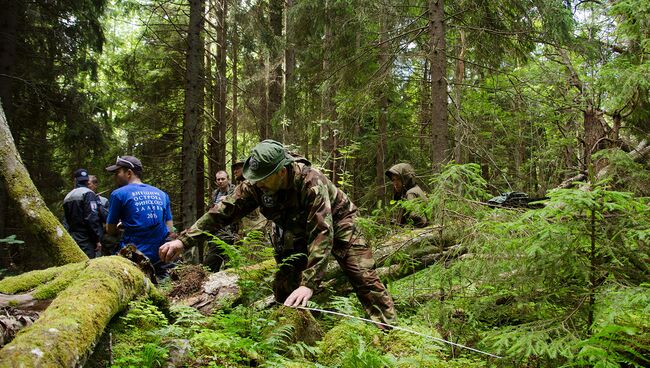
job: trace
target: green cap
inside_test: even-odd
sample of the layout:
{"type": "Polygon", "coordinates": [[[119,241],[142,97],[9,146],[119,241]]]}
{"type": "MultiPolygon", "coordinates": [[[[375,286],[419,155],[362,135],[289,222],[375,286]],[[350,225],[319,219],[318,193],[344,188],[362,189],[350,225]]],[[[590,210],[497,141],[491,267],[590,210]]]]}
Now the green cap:
{"type": "Polygon", "coordinates": [[[243,169],[243,175],[249,182],[254,183],[265,179],[289,163],[294,161],[294,158],[287,152],[282,144],[276,141],[268,139],[259,143],[252,149],[250,157],[245,161],[243,169]]]}

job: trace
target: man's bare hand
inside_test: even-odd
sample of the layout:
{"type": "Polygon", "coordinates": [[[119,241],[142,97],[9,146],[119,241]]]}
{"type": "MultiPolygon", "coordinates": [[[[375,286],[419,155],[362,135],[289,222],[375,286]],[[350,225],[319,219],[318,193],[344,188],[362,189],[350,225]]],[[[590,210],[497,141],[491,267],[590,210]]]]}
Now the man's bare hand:
{"type": "Polygon", "coordinates": [[[305,286],[300,286],[291,293],[287,298],[284,303],[285,306],[295,307],[298,306],[305,306],[313,294],[313,291],[309,288],[305,286]]]}
{"type": "Polygon", "coordinates": [[[159,256],[162,261],[166,263],[171,262],[181,254],[184,248],[183,243],[179,240],[173,240],[163,244],[159,249],[159,256]]]}

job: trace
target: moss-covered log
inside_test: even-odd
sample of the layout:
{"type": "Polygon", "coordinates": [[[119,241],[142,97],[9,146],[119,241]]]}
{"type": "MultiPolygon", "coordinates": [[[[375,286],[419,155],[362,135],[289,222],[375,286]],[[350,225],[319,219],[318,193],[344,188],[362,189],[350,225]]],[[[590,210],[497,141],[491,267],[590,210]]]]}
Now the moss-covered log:
{"type": "Polygon", "coordinates": [[[72,367],[80,365],[92,349],[112,317],[127,306],[128,302],[139,296],[158,293],[145,275],[131,262],[121,257],[114,256],[99,258],[60,268],[46,275],[46,270],[26,274],[0,281],[0,289],[5,290],[25,291],[32,284],[38,284],[36,280],[51,279],[33,290],[49,285],[48,292],[39,293],[40,297],[56,295],[56,297],[35,323],[21,331],[13,341],[0,350],[0,367],[72,367]]]}
{"type": "Polygon", "coordinates": [[[38,240],[33,246],[41,247],[44,254],[47,254],[53,265],[60,265],[77,262],[84,261],[87,257],[57,219],[46,206],[44,201],[32,181],[28,172],[22,162],[17,150],[3,111],[0,105],[0,177],[9,197],[18,204],[19,214],[27,230],[38,240]]]}
{"type": "MultiPolygon", "coordinates": [[[[192,288],[192,293],[171,293],[174,303],[193,307],[205,314],[211,314],[214,310],[237,303],[249,304],[255,302],[255,306],[261,308],[270,306],[273,302],[273,298],[268,298],[272,291],[259,287],[260,283],[276,269],[275,261],[268,260],[258,264],[240,269],[231,269],[208,275],[199,287],[192,288]],[[241,286],[248,286],[249,295],[243,295],[241,286]]],[[[442,232],[442,228],[437,226],[401,232],[386,239],[375,253],[375,258],[381,260],[376,263],[384,266],[376,268],[378,275],[384,280],[401,278],[424,268],[442,259],[453,259],[464,253],[465,249],[459,245],[453,245],[454,237],[442,232]]],[[[347,279],[335,260],[332,260],[324,277],[322,286],[326,289],[334,290],[338,293],[346,293],[351,291],[347,279]]],[[[177,283],[179,289],[189,289],[183,283],[183,276],[177,283]]]]}
{"type": "MultiPolygon", "coordinates": [[[[376,261],[378,275],[383,279],[393,279],[403,277],[421,269],[444,257],[455,257],[460,255],[456,237],[451,235],[449,231],[437,225],[433,225],[424,228],[414,229],[393,234],[381,242],[374,251],[374,257],[376,261]]],[[[323,279],[325,285],[330,286],[343,284],[347,281],[336,261],[332,261],[329,265],[326,274],[323,279]]]]}

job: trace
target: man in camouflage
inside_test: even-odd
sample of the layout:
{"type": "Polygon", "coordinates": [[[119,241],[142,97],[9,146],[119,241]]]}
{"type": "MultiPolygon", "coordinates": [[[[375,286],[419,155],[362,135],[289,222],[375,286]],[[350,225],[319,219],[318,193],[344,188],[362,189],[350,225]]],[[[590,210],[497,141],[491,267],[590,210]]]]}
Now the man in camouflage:
{"type": "Polygon", "coordinates": [[[305,305],[324,276],[330,255],[334,256],[353,286],[365,310],[374,321],[385,323],[393,323],[396,317],[393,301],[374,270],[374,261],[371,250],[355,227],[357,209],[347,196],[320,172],[310,166],[307,160],[294,157],[288,154],[281,143],[266,139],[255,147],[246,161],[243,170],[246,181],[236,187],[235,192],[210,210],[175,240],[164,244],[160,249],[160,258],[167,261],[174,259],[186,247],[191,247],[204,237],[204,231],[212,232],[237,220],[259,207],[262,214],[282,229],[281,249],[276,249],[276,259],[280,265],[274,284],[275,299],[289,306],[305,305]]]}
{"type": "MultiPolygon", "coordinates": [[[[426,194],[417,184],[415,180],[415,171],[411,165],[407,163],[397,163],[384,173],[391,179],[394,191],[393,198],[395,201],[404,200],[427,200],[426,194]]],[[[395,222],[402,225],[407,224],[411,224],[418,227],[423,227],[427,225],[427,219],[425,215],[414,211],[408,211],[400,207],[396,216],[395,222]]]]}

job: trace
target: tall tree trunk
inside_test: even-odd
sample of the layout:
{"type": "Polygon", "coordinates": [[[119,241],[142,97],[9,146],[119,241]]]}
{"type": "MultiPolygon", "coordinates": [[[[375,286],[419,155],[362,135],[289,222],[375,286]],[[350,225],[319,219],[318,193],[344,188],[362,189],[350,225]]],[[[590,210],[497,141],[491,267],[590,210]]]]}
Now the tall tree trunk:
{"type": "Polygon", "coordinates": [[[334,184],[338,182],[336,173],[337,169],[336,165],[337,153],[336,155],[337,143],[334,124],[337,118],[333,98],[335,93],[334,88],[329,79],[331,78],[331,57],[333,46],[333,20],[330,11],[329,0],[325,0],[325,19],[323,45],[323,74],[327,79],[323,81],[324,85],[322,99],[322,107],[321,120],[327,123],[326,127],[321,126],[321,137],[326,133],[327,141],[326,139],[325,156],[327,162],[325,166],[330,170],[330,178],[334,184]]]}
{"type": "Polygon", "coordinates": [[[423,60],[422,80],[420,87],[420,100],[419,123],[420,127],[419,134],[419,143],[420,151],[425,152],[428,156],[430,153],[430,148],[428,143],[429,141],[427,132],[430,125],[431,115],[431,93],[430,91],[431,87],[429,61],[428,57],[423,60]]]}
{"type": "MultiPolygon", "coordinates": [[[[259,98],[258,107],[259,105],[259,112],[257,116],[259,139],[263,140],[271,138],[271,130],[270,126],[271,124],[269,114],[268,97],[269,87],[268,78],[262,78],[262,80],[257,82],[257,90],[259,98]]],[[[259,61],[258,59],[259,70],[263,70],[265,76],[270,75],[269,68],[268,55],[266,55],[262,52],[260,52],[259,61]]]]}
{"type": "Polygon", "coordinates": [[[607,147],[606,141],[602,139],[607,138],[607,134],[604,128],[602,120],[602,111],[594,106],[593,102],[589,101],[583,114],[584,118],[583,122],[584,134],[584,158],[585,170],[589,169],[592,162],[594,165],[595,172],[601,170],[605,163],[605,160],[600,160],[594,163],[591,156],[598,151],[607,147]]]}
{"type": "Polygon", "coordinates": [[[227,9],[227,0],[217,0],[215,3],[215,15],[212,22],[216,27],[216,49],[214,62],[216,71],[215,74],[215,84],[212,92],[214,97],[213,101],[213,109],[215,113],[215,118],[212,122],[209,136],[208,151],[209,172],[208,174],[211,184],[217,171],[225,169],[226,163],[226,149],[227,141],[226,137],[227,125],[227,104],[226,95],[227,91],[226,64],[227,47],[226,37],[227,27],[226,23],[227,9]]]}
{"type": "MultiPolygon", "coordinates": [[[[604,140],[607,136],[602,119],[603,112],[596,106],[593,97],[585,94],[585,90],[584,85],[573,65],[566,50],[558,49],[561,59],[561,63],[565,66],[568,79],[568,84],[576,89],[586,103],[583,112],[583,128],[584,134],[581,140],[583,146],[581,168],[583,172],[588,171],[592,162],[592,155],[598,151],[607,147],[604,140]]],[[[605,163],[598,161],[595,165],[595,172],[599,171],[605,163]]]]}
{"type": "Polygon", "coordinates": [[[216,23],[214,14],[215,12],[216,0],[209,0],[207,4],[205,32],[207,36],[205,39],[205,54],[204,59],[205,71],[205,84],[204,82],[205,102],[204,135],[206,138],[206,151],[205,155],[208,161],[207,174],[207,189],[209,193],[216,189],[216,184],[213,179],[216,172],[215,163],[211,149],[213,143],[212,130],[218,118],[216,109],[217,105],[216,68],[214,61],[215,50],[217,46],[211,34],[215,31],[212,26],[216,23]]]}
{"type": "Polygon", "coordinates": [[[8,207],[8,203],[7,192],[3,182],[0,181],[0,238],[4,238],[8,235],[5,231],[6,227],[6,215],[8,207]]]}
{"type": "Polygon", "coordinates": [[[204,155],[204,135],[203,128],[199,145],[201,148],[197,161],[196,173],[197,181],[195,197],[196,203],[196,217],[197,219],[205,213],[206,193],[206,183],[204,155]]]}
{"type": "Polygon", "coordinates": [[[219,140],[218,159],[219,169],[224,171],[226,163],[226,153],[227,139],[226,135],[227,129],[227,67],[226,58],[228,50],[227,45],[227,24],[228,0],[220,0],[218,9],[219,23],[219,29],[217,41],[218,42],[217,63],[218,71],[217,75],[218,91],[218,99],[219,107],[218,111],[219,121],[219,140]]]}
{"type": "Polygon", "coordinates": [[[431,70],[431,99],[432,103],[431,116],[431,133],[432,166],[435,171],[439,170],[440,166],[446,163],[448,159],[449,137],[447,106],[446,56],[446,49],[444,15],[444,0],[430,0],[429,7],[429,27],[431,38],[430,62],[431,70]]]}
{"type": "MultiPolygon", "coordinates": [[[[283,16],[284,0],[269,0],[269,22],[273,37],[269,50],[269,62],[270,72],[269,79],[268,118],[272,121],[279,110],[282,102],[283,82],[282,58],[280,52],[280,41],[282,38],[283,25],[282,27],[283,16]]],[[[270,122],[271,130],[271,137],[278,140],[278,135],[270,122]]]]}
{"type": "Polygon", "coordinates": [[[202,118],[204,101],[204,79],[203,64],[204,46],[201,35],[203,28],[204,18],[205,0],[190,0],[190,19],[188,28],[187,43],[185,90],[182,158],[182,182],[181,211],[183,227],[188,227],[196,221],[198,209],[196,202],[197,180],[197,166],[201,151],[202,118]]]}
{"type": "MultiPolygon", "coordinates": [[[[386,93],[387,83],[380,83],[380,89],[378,95],[378,131],[376,161],[376,183],[378,199],[384,201],[386,196],[385,156],[387,149],[386,139],[387,127],[388,100],[386,93]]],[[[386,20],[387,16],[383,13],[380,23],[379,55],[378,56],[380,79],[385,81],[387,77],[388,64],[389,60],[387,38],[387,29],[386,20]]]]}
{"type": "Polygon", "coordinates": [[[42,253],[47,254],[53,265],[59,265],[86,260],[86,256],[76,243],[64,229],[60,222],[48,209],[26,170],[18,153],[1,105],[0,106],[0,177],[9,197],[17,204],[18,214],[28,231],[38,240],[38,244],[33,244],[34,247],[42,247],[42,253]]]}
{"type": "MultiPolygon", "coordinates": [[[[285,25],[284,40],[285,38],[284,59],[285,70],[284,75],[284,93],[285,115],[290,127],[294,126],[296,123],[296,89],[294,79],[295,67],[296,63],[295,50],[293,42],[294,28],[290,18],[289,17],[289,12],[293,5],[294,0],[286,0],[284,13],[285,25]]],[[[283,141],[288,140],[284,133],[287,129],[287,127],[283,125],[283,141]]]]}
{"type": "Polygon", "coordinates": [[[455,145],[454,149],[455,163],[460,164],[467,161],[463,150],[463,141],[466,133],[461,114],[462,98],[463,86],[465,75],[465,54],[466,50],[465,37],[465,31],[460,29],[457,50],[457,55],[455,72],[454,77],[454,101],[455,129],[454,131],[455,135],[455,145]]]}
{"type": "MultiPolygon", "coordinates": [[[[235,163],[238,159],[238,155],[239,155],[237,143],[238,137],[238,87],[239,89],[238,80],[238,47],[239,47],[237,26],[236,22],[233,26],[232,35],[232,87],[232,116],[231,120],[232,124],[232,140],[231,159],[231,163],[235,163]]],[[[233,181],[237,178],[233,177],[233,181]]]]}

